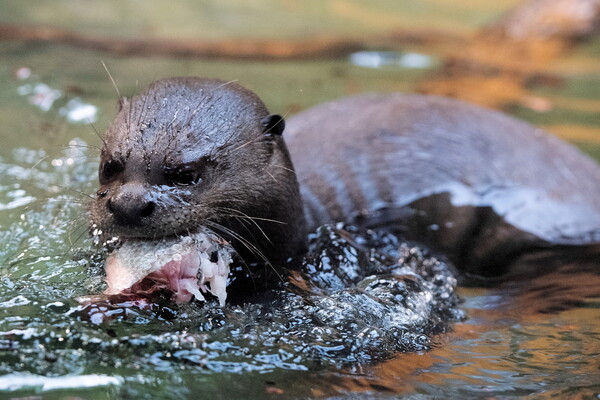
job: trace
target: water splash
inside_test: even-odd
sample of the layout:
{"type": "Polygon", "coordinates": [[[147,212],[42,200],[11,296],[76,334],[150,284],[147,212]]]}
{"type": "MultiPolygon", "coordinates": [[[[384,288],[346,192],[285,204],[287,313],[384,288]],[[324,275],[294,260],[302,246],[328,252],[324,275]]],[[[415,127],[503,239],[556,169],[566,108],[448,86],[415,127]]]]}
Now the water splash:
{"type": "Polygon", "coordinates": [[[21,67],[14,72],[17,79],[29,82],[22,85],[17,88],[17,94],[27,97],[29,103],[37,107],[44,112],[49,112],[57,101],[66,98],[66,104],[59,108],[58,113],[65,118],[67,122],[75,124],[86,124],[96,122],[98,117],[98,108],[91,104],[86,103],[81,99],[77,97],[71,99],[60,90],[52,87],[44,82],[40,82],[38,77],[27,67],[21,67]]]}
{"type": "MultiPolygon", "coordinates": [[[[17,148],[9,158],[0,160],[0,199],[12,192],[15,199],[33,197],[36,201],[28,205],[14,208],[8,218],[9,223],[0,229],[0,342],[0,374],[16,378],[29,377],[32,386],[11,386],[18,393],[70,387],[73,377],[99,377],[95,384],[112,386],[116,392],[135,391],[147,383],[140,383],[139,376],[153,377],[160,387],[174,377],[211,375],[211,382],[225,374],[243,374],[246,380],[254,374],[305,373],[372,362],[388,358],[399,352],[429,349],[434,334],[445,331],[464,315],[459,311],[452,268],[423,249],[403,243],[393,236],[360,231],[350,226],[325,226],[311,236],[311,250],[302,269],[292,274],[291,281],[245,304],[220,307],[216,302],[192,303],[176,306],[169,303],[137,304],[103,299],[82,304],[77,301],[77,297],[101,293],[105,288],[103,268],[105,254],[94,248],[87,236],[87,215],[75,191],[92,192],[97,172],[97,159],[89,156],[87,144],[77,139],[57,157],[50,157],[44,152],[17,148]],[[107,368],[114,369],[115,375],[104,375],[107,368]]],[[[0,381],[0,391],[10,389],[0,381]]]]}

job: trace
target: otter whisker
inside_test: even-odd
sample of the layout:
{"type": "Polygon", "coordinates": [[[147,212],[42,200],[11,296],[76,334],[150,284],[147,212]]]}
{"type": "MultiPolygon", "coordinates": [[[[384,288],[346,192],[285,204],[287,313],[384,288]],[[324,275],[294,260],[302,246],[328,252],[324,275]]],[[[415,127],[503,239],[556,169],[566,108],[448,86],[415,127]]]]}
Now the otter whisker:
{"type": "MultiPolygon", "coordinates": [[[[242,219],[237,216],[231,215],[227,216],[223,216],[226,218],[226,217],[230,217],[232,218],[240,224],[250,237],[254,243],[258,240],[257,239],[253,232],[248,226],[249,221],[245,220],[242,219]]],[[[271,240],[268,237],[260,227],[259,226],[259,230],[262,235],[268,242],[272,244],[271,240]]]]}
{"type": "Polygon", "coordinates": [[[88,200],[82,200],[74,198],[51,198],[43,200],[41,199],[34,202],[35,203],[45,201],[43,202],[56,203],[60,203],[73,204],[84,205],[88,204],[88,200]]]}
{"type": "Polygon", "coordinates": [[[62,150],[77,149],[88,149],[92,150],[99,151],[102,149],[97,146],[90,144],[70,144],[65,146],[61,146],[62,150]]]}
{"type": "MultiPolygon", "coordinates": [[[[280,281],[284,283],[284,280],[277,270],[261,251],[253,245],[247,240],[235,232],[219,224],[213,225],[207,221],[207,226],[208,226],[218,231],[221,231],[225,234],[237,240],[245,247],[256,257],[262,261],[264,265],[274,271],[280,281]]],[[[240,257],[243,264],[249,273],[252,279],[254,286],[255,282],[252,271],[248,264],[240,257]]]]}
{"type": "Polygon", "coordinates": [[[69,253],[52,254],[44,253],[45,254],[34,255],[18,258],[18,257],[6,262],[9,267],[13,267],[22,262],[29,262],[37,260],[41,258],[47,259],[49,258],[56,259],[60,259],[62,264],[64,262],[65,258],[69,253]]]}
{"type": "Polygon", "coordinates": [[[36,169],[38,165],[53,155],[49,154],[47,154],[47,155],[41,158],[35,163],[32,165],[30,169],[32,170],[36,169]]]}
{"type": "Polygon", "coordinates": [[[267,266],[273,270],[278,277],[280,281],[285,282],[282,276],[264,254],[255,246],[247,240],[235,232],[219,224],[215,223],[211,221],[205,221],[206,225],[212,228],[223,231],[225,234],[229,235],[233,238],[237,239],[241,243],[254,255],[260,258],[265,264],[267,266]]]}
{"type": "MultiPolygon", "coordinates": [[[[45,155],[36,161],[30,168],[32,170],[36,170],[39,165],[43,162],[47,160],[52,157],[63,157],[64,155],[62,152],[74,148],[88,148],[96,150],[100,150],[98,148],[92,145],[70,145],[68,146],[59,146],[61,152],[58,151],[54,151],[45,155]]],[[[68,157],[70,158],[88,158],[89,156],[85,154],[81,154],[79,155],[74,155],[68,157]]]]}
{"type": "Polygon", "coordinates": [[[221,232],[233,239],[237,240],[241,243],[253,254],[264,260],[266,258],[262,254],[259,249],[254,246],[248,241],[240,235],[228,228],[218,223],[209,220],[205,220],[204,223],[207,227],[215,229],[217,232],[221,232]]]}
{"type": "MultiPolygon", "coordinates": [[[[164,131],[166,132],[170,130],[173,126],[177,118],[178,114],[180,110],[178,108],[173,115],[173,117],[172,119],[167,126],[164,127],[164,131]]],[[[173,136],[175,135],[170,135],[173,136]]]]}
{"type": "MultiPolygon", "coordinates": [[[[127,116],[126,120],[127,132],[131,132],[132,131],[131,127],[132,127],[131,123],[133,119],[133,109],[135,108],[130,105],[132,104],[128,104],[129,110],[128,108],[127,116]]],[[[134,93],[131,94],[132,99],[133,97],[138,90],[138,82],[136,79],[136,85],[134,93]]]]}
{"type": "Polygon", "coordinates": [[[242,236],[236,232],[220,224],[206,219],[205,223],[207,226],[221,231],[227,235],[232,237],[234,239],[239,241],[254,255],[258,256],[261,260],[265,262],[270,263],[264,254],[253,244],[242,236]]]}
{"type": "Polygon", "coordinates": [[[237,147],[231,150],[233,151],[237,151],[253,143],[258,140],[258,138],[254,138],[249,140],[237,147]]]}
{"type": "MultiPolygon", "coordinates": [[[[223,215],[226,216],[230,216],[237,219],[240,223],[244,219],[249,221],[253,223],[260,232],[268,242],[272,244],[271,240],[261,227],[255,220],[260,220],[269,221],[268,219],[264,219],[251,217],[247,215],[240,211],[232,209],[226,208],[220,208],[220,210],[231,211],[239,213],[240,214],[235,214],[223,215]]],[[[243,225],[250,234],[252,234],[250,230],[243,225]]],[[[269,222],[279,222],[273,220],[269,222]]]]}
{"type": "Polygon", "coordinates": [[[106,143],[104,139],[95,126],[91,119],[88,116],[87,121],[88,123],[92,128],[97,137],[100,139],[104,146],[106,146],[106,143]]]}
{"type": "Polygon", "coordinates": [[[225,207],[218,207],[218,209],[232,212],[236,212],[240,214],[238,215],[231,215],[234,216],[238,216],[244,218],[246,218],[252,220],[256,220],[270,222],[276,223],[284,225],[288,223],[281,221],[273,219],[267,218],[250,216],[238,210],[233,209],[225,207]]]}
{"type": "Polygon", "coordinates": [[[119,100],[121,99],[121,95],[118,87],[114,79],[107,66],[103,60],[101,60],[101,63],[110,79],[117,94],[119,100]]]}
{"type": "Polygon", "coordinates": [[[209,227],[214,227],[219,226],[222,231],[230,236],[235,239],[245,244],[247,244],[252,247],[244,246],[249,250],[256,255],[260,255],[262,259],[266,261],[266,258],[262,254],[258,248],[252,244],[252,243],[236,232],[228,228],[223,225],[213,221],[207,220],[205,224],[213,224],[209,227]]]}
{"type": "Polygon", "coordinates": [[[84,228],[83,233],[85,233],[88,231],[87,226],[89,221],[85,219],[81,218],[76,219],[67,221],[61,223],[55,224],[56,230],[62,232],[66,231],[67,236],[69,243],[73,242],[71,239],[74,233],[84,228]]]}
{"type": "Polygon", "coordinates": [[[189,125],[191,121],[198,111],[199,111],[206,101],[211,100],[214,98],[214,89],[213,91],[203,96],[198,96],[200,97],[196,107],[195,107],[187,121],[185,122],[184,126],[185,126],[189,125]]]}
{"type": "Polygon", "coordinates": [[[270,165],[273,167],[280,168],[285,170],[294,174],[296,174],[296,171],[293,169],[280,165],[270,165]]]}
{"type": "MultiPolygon", "coordinates": [[[[144,96],[144,100],[143,100],[141,109],[138,116],[136,123],[137,126],[140,126],[142,121],[145,117],[146,108],[148,100],[151,96],[144,96]]],[[[155,83],[156,79],[156,75],[154,75],[150,85],[151,86],[155,83]]]]}
{"type": "Polygon", "coordinates": [[[89,221],[81,217],[64,224],[64,226],[71,224],[75,226],[67,233],[67,238],[69,245],[68,249],[60,256],[62,262],[64,262],[66,258],[72,251],[76,244],[89,232],[87,228],[89,221]],[[77,234],[77,236],[73,241],[73,236],[76,232],[81,230],[81,233],[77,234]]]}
{"type": "Polygon", "coordinates": [[[59,228],[66,228],[70,225],[69,230],[70,228],[69,236],[73,232],[75,232],[85,227],[85,231],[89,231],[89,229],[88,225],[89,221],[87,219],[83,218],[76,218],[78,219],[74,219],[69,222],[62,225],[58,225],[59,228]]]}
{"type": "Polygon", "coordinates": [[[267,170],[267,168],[264,168],[264,171],[272,178],[274,182],[278,183],[277,179],[273,175],[270,171],[267,170]]]}
{"type": "MultiPolygon", "coordinates": [[[[172,126],[168,128],[165,128],[164,133],[167,141],[166,146],[162,160],[162,164],[167,165],[168,163],[168,158],[170,153],[171,147],[172,144],[176,142],[175,134],[175,130],[174,126],[172,126]]],[[[157,137],[159,136],[158,134],[157,137]]]]}
{"type": "Polygon", "coordinates": [[[56,187],[70,191],[82,196],[86,197],[91,200],[95,200],[95,196],[91,195],[88,194],[82,191],[72,188],[60,185],[55,185],[56,187]]]}
{"type": "MultiPolygon", "coordinates": [[[[251,279],[253,285],[256,289],[256,284],[252,270],[248,264],[238,252],[237,256],[240,261],[248,273],[251,279]]],[[[207,221],[207,226],[213,229],[214,233],[218,235],[220,237],[219,233],[217,232],[220,230],[226,234],[227,234],[226,230],[228,229],[219,224],[213,222],[207,221]],[[214,225],[209,225],[212,223],[214,225]]],[[[230,231],[230,236],[233,236],[232,233],[235,233],[230,231]]],[[[251,252],[253,251],[249,249],[251,252]]],[[[189,229],[188,232],[189,234],[189,229]]],[[[239,237],[238,240],[240,239],[239,237]]]]}
{"type": "MultiPolygon", "coordinates": [[[[89,230],[85,229],[74,239],[76,240],[72,240],[72,236],[70,232],[67,236],[67,237],[71,246],[68,250],[70,253],[70,251],[76,242],[77,243],[88,231],[89,230]]],[[[75,232],[84,226],[81,223],[72,231],[75,232]]]]}
{"type": "Polygon", "coordinates": [[[223,83],[216,88],[217,89],[218,89],[231,84],[234,83],[238,82],[240,80],[238,79],[233,79],[235,80],[231,80],[223,83]]]}
{"type": "Polygon", "coordinates": [[[274,128],[278,126],[279,124],[284,123],[285,119],[289,113],[289,109],[276,123],[271,126],[267,130],[263,132],[263,134],[267,134],[271,132],[274,128]]]}

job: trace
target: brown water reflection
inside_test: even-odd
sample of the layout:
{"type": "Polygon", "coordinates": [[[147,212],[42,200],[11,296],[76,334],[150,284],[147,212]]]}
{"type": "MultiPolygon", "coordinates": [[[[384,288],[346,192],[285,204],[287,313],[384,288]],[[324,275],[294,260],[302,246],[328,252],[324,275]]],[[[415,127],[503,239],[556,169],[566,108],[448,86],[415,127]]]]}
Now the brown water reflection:
{"type": "Polygon", "coordinates": [[[536,395],[543,398],[573,398],[596,398],[600,390],[600,276],[593,273],[578,273],[568,269],[500,289],[462,288],[461,294],[465,300],[464,308],[469,314],[468,321],[454,325],[454,332],[439,337],[438,346],[430,352],[419,354],[403,354],[390,361],[358,371],[353,371],[334,386],[338,393],[359,392],[367,396],[371,393],[381,391],[406,395],[416,393],[443,398],[468,398],[536,395]]]}

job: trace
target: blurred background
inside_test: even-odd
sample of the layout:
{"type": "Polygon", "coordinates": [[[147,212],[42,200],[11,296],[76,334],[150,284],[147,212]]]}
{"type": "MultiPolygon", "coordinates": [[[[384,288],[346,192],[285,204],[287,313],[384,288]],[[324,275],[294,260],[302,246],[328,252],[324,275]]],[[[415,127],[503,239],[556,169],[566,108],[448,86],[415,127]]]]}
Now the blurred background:
{"type": "Polygon", "coordinates": [[[367,91],[391,91],[422,92],[454,96],[487,106],[503,109],[578,144],[593,155],[600,157],[600,39],[595,35],[600,7],[597,0],[549,1],[500,0],[496,2],[436,0],[403,1],[391,0],[234,0],[230,1],[204,0],[158,1],[151,3],[133,0],[84,1],[72,0],[0,1],[0,128],[4,145],[0,154],[22,144],[24,131],[30,147],[63,144],[75,136],[93,140],[87,116],[93,109],[79,109],[79,102],[97,108],[92,119],[101,132],[115,111],[116,92],[101,62],[105,62],[122,94],[130,96],[157,78],[186,75],[214,77],[236,81],[257,92],[273,112],[288,115],[325,100],[367,91]]]}

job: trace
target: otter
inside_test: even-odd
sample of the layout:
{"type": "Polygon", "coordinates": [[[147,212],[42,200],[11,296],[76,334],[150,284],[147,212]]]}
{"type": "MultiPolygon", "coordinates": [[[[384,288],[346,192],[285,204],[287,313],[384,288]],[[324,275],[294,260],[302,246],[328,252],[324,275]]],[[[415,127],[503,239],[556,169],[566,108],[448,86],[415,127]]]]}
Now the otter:
{"type": "Polygon", "coordinates": [[[147,90],[129,99],[120,99],[118,114],[104,135],[99,171],[100,188],[90,210],[93,229],[105,237],[115,236],[127,241],[151,241],[166,237],[187,236],[207,227],[232,243],[236,251],[247,263],[264,260],[276,268],[297,265],[306,248],[307,232],[323,224],[344,221],[366,228],[388,230],[425,243],[449,256],[466,275],[503,276],[515,271],[523,273],[551,258],[555,251],[578,255],[584,247],[596,249],[600,240],[600,166],[573,147],[528,124],[497,112],[451,99],[413,94],[365,94],[321,105],[293,116],[286,125],[281,115],[270,114],[256,94],[235,83],[199,78],[172,78],[154,82],[147,90]]]}

